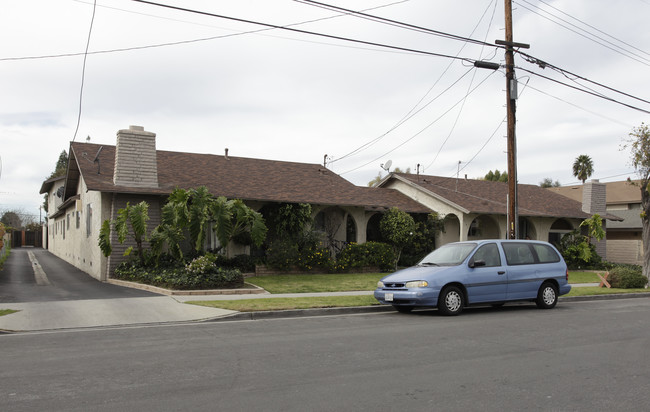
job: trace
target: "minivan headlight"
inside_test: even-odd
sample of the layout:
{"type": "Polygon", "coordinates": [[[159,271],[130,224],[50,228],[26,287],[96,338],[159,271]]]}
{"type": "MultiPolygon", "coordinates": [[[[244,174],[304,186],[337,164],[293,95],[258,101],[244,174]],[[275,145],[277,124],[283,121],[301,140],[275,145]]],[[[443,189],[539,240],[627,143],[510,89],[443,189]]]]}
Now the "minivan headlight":
{"type": "Polygon", "coordinates": [[[385,285],[384,284],[382,281],[378,281],[377,284],[377,288],[384,288],[385,285]]]}
{"type": "Polygon", "coordinates": [[[428,282],[423,280],[418,280],[420,281],[411,281],[406,283],[405,286],[407,288],[419,288],[426,287],[428,286],[428,282]]]}

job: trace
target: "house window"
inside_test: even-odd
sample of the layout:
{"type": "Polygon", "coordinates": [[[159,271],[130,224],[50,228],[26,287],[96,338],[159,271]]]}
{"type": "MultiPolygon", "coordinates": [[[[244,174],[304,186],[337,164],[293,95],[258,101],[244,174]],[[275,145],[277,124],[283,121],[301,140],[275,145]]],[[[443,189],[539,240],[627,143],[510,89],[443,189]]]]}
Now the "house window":
{"type": "Polygon", "coordinates": [[[65,228],[69,230],[70,226],[70,214],[69,212],[66,216],[66,225],[68,226],[65,228]]]}
{"type": "Polygon", "coordinates": [[[80,211],[76,211],[76,229],[79,229],[80,227],[80,211]]]}
{"type": "Polygon", "coordinates": [[[86,233],[87,237],[90,237],[92,233],[92,204],[88,203],[86,209],[86,233]]]}
{"type": "Polygon", "coordinates": [[[62,238],[65,239],[65,235],[66,229],[65,221],[63,221],[65,220],[61,221],[62,227],[62,238]]]}

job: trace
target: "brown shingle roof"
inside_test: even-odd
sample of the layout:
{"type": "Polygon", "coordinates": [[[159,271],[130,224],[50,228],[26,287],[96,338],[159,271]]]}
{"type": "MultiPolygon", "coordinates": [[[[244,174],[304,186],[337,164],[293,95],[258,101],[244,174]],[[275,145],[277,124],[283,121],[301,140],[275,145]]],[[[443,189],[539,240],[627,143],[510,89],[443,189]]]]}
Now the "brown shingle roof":
{"type": "MultiPolygon", "coordinates": [[[[461,179],[409,174],[394,174],[394,177],[418,186],[461,208],[467,213],[494,214],[506,215],[507,205],[508,184],[503,182],[497,182],[481,180],[461,179]]],[[[534,216],[580,218],[586,218],[591,217],[582,211],[581,203],[552,192],[535,185],[519,184],[518,189],[519,216],[534,216]]]]}
{"type": "Polygon", "coordinates": [[[286,162],[238,157],[165,151],[157,151],[157,163],[159,188],[146,189],[117,186],[112,182],[115,160],[115,146],[80,143],[71,143],[71,152],[89,190],[108,192],[153,194],[169,194],[176,187],[187,189],[206,186],[213,195],[236,199],[277,202],[307,203],[324,205],[361,206],[370,209],[383,209],[395,206],[405,211],[419,213],[431,212],[427,208],[395,190],[359,187],[320,165],[294,162],[286,162]],[[92,162],[98,152],[98,162],[92,162]]]}

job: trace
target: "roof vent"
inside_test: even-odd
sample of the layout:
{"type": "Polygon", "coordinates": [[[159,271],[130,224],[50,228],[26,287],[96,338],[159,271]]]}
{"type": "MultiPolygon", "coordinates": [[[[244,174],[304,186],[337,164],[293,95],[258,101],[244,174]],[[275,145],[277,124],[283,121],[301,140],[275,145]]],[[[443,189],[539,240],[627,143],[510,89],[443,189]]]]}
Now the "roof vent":
{"type": "Polygon", "coordinates": [[[229,149],[227,148],[225,148],[225,159],[228,160],[229,160],[228,153],[229,153],[229,149]]]}

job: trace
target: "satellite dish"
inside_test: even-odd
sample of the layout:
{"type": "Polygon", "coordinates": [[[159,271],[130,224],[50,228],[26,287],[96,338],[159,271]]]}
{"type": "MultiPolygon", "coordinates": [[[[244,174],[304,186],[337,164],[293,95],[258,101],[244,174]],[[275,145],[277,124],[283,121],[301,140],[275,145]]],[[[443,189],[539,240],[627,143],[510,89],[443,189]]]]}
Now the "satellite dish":
{"type": "Polygon", "coordinates": [[[381,164],[380,167],[386,171],[389,172],[389,170],[392,165],[392,160],[388,160],[385,164],[381,164]]]}

